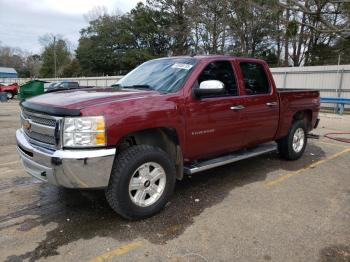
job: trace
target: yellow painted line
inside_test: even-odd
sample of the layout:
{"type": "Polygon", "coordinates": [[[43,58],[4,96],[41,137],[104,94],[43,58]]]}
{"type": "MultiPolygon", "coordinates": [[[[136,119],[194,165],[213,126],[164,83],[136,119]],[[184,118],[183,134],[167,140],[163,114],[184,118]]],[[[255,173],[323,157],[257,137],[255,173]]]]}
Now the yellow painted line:
{"type": "Polygon", "coordinates": [[[349,148],[344,149],[344,150],[334,154],[324,159],[311,164],[303,168],[291,173],[286,174],[266,183],[267,188],[268,187],[271,187],[276,185],[290,178],[291,177],[298,175],[305,171],[316,167],[324,163],[334,159],[342,155],[350,152],[350,148],[349,148]]]}
{"type": "Polygon", "coordinates": [[[348,148],[349,147],[341,144],[339,144],[333,143],[321,141],[317,141],[315,144],[319,143],[328,145],[340,147],[344,148],[348,148]]]}
{"type": "Polygon", "coordinates": [[[142,246],[144,242],[138,241],[137,242],[133,242],[128,244],[114,249],[110,251],[95,257],[88,262],[102,262],[113,258],[114,257],[122,255],[138,248],[142,246]]]}
{"type": "Polygon", "coordinates": [[[5,166],[13,164],[20,163],[20,161],[11,161],[13,162],[1,163],[0,162],[0,166],[5,166]]]}

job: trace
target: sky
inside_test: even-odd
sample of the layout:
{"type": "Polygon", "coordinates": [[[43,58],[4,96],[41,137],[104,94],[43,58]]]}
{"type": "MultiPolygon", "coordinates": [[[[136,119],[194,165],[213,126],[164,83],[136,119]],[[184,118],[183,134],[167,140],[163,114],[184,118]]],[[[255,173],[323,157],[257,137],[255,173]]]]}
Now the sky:
{"type": "Polygon", "coordinates": [[[71,43],[73,50],[77,47],[80,29],[85,27],[89,24],[83,16],[96,7],[106,7],[109,12],[120,12],[124,13],[130,11],[139,2],[146,2],[143,0],[0,0],[0,45],[14,47],[33,53],[40,53],[42,47],[39,42],[39,37],[49,33],[61,35],[71,43]]]}

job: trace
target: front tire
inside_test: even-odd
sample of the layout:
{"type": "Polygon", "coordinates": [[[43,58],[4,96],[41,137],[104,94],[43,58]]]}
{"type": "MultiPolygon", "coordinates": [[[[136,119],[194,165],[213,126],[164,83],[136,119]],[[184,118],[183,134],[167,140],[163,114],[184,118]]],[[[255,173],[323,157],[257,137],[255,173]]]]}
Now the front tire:
{"type": "Polygon", "coordinates": [[[106,197],[109,204],[115,212],[128,219],[140,219],[149,217],[159,212],[165,206],[173,192],[175,184],[175,167],[171,162],[169,157],[165,152],[158,148],[146,145],[137,145],[126,149],[116,156],[113,167],[109,184],[106,190],[106,197]]]}
{"type": "Polygon", "coordinates": [[[298,120],[293,123],[291,128],[287,136],[283,138],[278,141],[278,150],[281,157],[288,160],[296,160],[300,158],[303,154],[305,150],[307,143],[307,133],[305,124],[303,120],[298,120]]]}

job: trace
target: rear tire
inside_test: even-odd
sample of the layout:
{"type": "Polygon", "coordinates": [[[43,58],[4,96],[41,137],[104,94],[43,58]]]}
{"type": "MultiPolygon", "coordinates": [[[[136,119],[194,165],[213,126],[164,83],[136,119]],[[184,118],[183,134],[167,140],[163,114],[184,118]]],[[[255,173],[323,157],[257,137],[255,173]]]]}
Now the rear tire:
{"type": "Polygon", "coordinates": [[[140,219],[149,217],[159,212],[165,206],[173,192],[176,178],[175,166],[171,163],[170,159],[166,153],[160,149],[152,146],[144,145],[137,145],[126,149],[120,153],[115,158],[114,163],[109,184],[106,190],[106,198],[112,209],[123,217],[129,219],[140,219]]]}
{"type": "Polygon", "coordinates": [[[7,92],[6,91],[8,100],[13,99],[14,95],[12,92],[7,92]]]}
{"type": "Polygon", "coordinates": [[[307,132],[305,124],[306,123],[302,120],[298,120],[293,123],[291,128],[287,136],[277,141],[278,145],[278,150],[281,157],[287,160],[296,160],[300,158],[303,154],[305,150],[307,143],[307,132]]]}

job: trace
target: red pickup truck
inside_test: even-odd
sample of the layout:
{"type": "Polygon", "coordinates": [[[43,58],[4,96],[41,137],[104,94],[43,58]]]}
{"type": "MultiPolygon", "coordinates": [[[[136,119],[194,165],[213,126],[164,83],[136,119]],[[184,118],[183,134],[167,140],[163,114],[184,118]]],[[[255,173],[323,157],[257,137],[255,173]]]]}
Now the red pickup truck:
{"type": "Polygon", "coordinates": [[[135,219],[148,217],[160,211],[169,199],[173,191],[176,179],[181,180],[184,174],[192,174],[242,159],[277,150],[283,159],[295,160],[301,157],[306,147],[308,132],[317,126],[320,101],[318,91],[300,90],[277,90],[272,76],[266,63],[262,60],[224,56],[199,56],[197,57],[174,57],[152,60],[144,63],[132,71],[111,87],[90,89],[69,90],[46,94],[29,99],[21,103],[22,128],[16,131],[17,147],[26,171],[36,178],[57,185],[70,188],[105,188],[107,200],[112,208],[123,217],[135,219]]]}
{"type": "Polygon", "coordinates": [[[9,99],[13,99],[16,94],[17,96],[18,90],[18,85],[17,83],[13,83],[8,85],[4,84],[0,84],[0,92],[6,92],[8,100],[9,99]]]}

